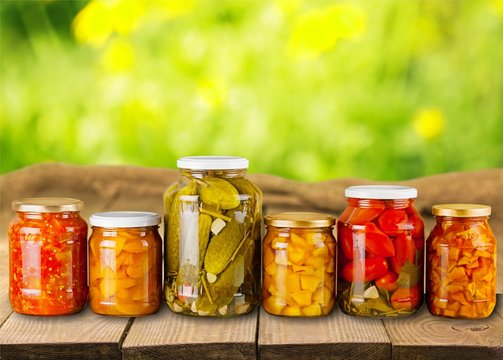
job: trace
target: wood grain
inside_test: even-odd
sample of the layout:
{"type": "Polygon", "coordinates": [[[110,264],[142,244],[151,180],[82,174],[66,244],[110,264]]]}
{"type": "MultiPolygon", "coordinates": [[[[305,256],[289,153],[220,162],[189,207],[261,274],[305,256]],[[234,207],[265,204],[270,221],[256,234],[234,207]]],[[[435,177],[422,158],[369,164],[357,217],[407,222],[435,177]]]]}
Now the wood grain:
{"type": "Polygon", "coordinates": [[[167,306],[163,306],[157,314],[135,320],[123,344],[123,359],[137,359],[156,358],[175,359],[179,360],[186,359],[256,359],[256,344],[257,310],[245,316],[230,318],[199,318],[175,314],[170,311],[167,306]]]}
{"type": "Polygon", "coordinates": [[[458,360],[489,359],[494,360],[503,358],[503,295],[498,295],[496,309],[489,318],[481,320],[462,320],[441,318],[430,315],[425,305],[418,315],[411,318],[385,320],[384,325],[393,344],[392,359],[454,359],[458,360]]]}
{"type": "Polygon", "coordinates": [[[0,326],[8,317],[12,312],[8,296],[9,281],[8,258],[8,242],[6,241],[4,242],[0,242],[0,326]]]}
{"type": "Polygon", "coordinates": [[[96,315],[88,308],[81,313],[72,316],[40,317],[21,315],[14,313],[6,320],[0,329],[0,359],[62,359],[66,358],[81,359],[95,359],[99,358],[114,359],[121,359],[120,343],[121,337],[128,324],[129,318],[115,318],[96,315]]]}
{"type": "Polygon", "coordinates": [[[373,359],[390,359],[391,345],[381,320],[376,319],[356,317],[344,315],[340,310],[336,309],[330,316],[315,318],[289,318],[270,315],[264,311],[260,312],[258,341],[259,359],[306,359],[373,359]]]}

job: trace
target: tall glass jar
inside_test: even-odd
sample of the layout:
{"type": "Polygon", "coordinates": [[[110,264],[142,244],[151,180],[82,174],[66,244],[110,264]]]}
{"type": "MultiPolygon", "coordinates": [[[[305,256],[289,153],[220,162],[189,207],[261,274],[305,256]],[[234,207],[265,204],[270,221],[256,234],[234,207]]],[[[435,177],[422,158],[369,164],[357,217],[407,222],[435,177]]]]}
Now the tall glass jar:
{"type": "Polygon", "coordinates": [[[265,216],[265,222],[267,230],[263,245],[263,259],[264,269],[263,273],[262,302],[264,310],[271,314],[292,317],[315,317],[329,314],[333,309],[335,301],[335,274],[336,244],[333,229],[336,220],[332,215],[314,213],[294,212],[288,212],[265,216]]]}
{"type": "Polygon", "coordinates": [[[427,242],[427,304],[430,312],[435,315],[453,318],[479,319],[488,317],[492,312],[496,303],[496,241],[488,222],[488,218],[491,213],[491,208],[485,205],[467,204],[442,204],[433,206],[432,212],[436,219],[436,224],[429,236],[427,242]]]}
{"type": "Polygon", "coordinates": [[[165,216],[165,298],[170,309],[174,312],[197,316],[228,316],[247,313],[253,310],[259,302],[260,292],[260,253],[262,192],[246,178],[247,159],[236,157],[201,156],[203,157],[185,157],[178,160],[177,164],[180,169],[180,176],[177,182],[170,186],[164,196],[165,216]]]}
{"type": "Polygon", "coordinates": [[[17,217],[12,220],[9,227],[10,251],[10,280],[9,293],[11,305],[14,311],[21,314],[38,315],[64,315],[77,313],[82,310],[86,302],[88,293],[87,280],[87,224],[80,216],[80,211],[83,206],[83,202],[76,199],[64,198],[29,198],[13,202],[12,207],[17,213],[17,217]]]}
{"type": "Polygon", "coordinates": [[[162,294],[162,240],[159,234],[158,229],[161,218],[158,214],[149,212],[120,211],[96,213],[90,217],[90,223],[93,229],[89,242],[89,271],[90,305],[92,310],[96,313],[104,315],[127,316],[140,316],[154,313],[159,310],[162,294]]]}
{"type": "Polygon", "coordinates": [[[385,185],[374,185],[370,186],[353,186],[345,189],[348,205],[338,221],[338,292],[337,299],[342,311],[347,314],[363,316],[407,316],[417,311],[422,304],[423,296],[424,223],[414,206],[414,200],[417,196],[417,190],[409,187],[385,185]]]}

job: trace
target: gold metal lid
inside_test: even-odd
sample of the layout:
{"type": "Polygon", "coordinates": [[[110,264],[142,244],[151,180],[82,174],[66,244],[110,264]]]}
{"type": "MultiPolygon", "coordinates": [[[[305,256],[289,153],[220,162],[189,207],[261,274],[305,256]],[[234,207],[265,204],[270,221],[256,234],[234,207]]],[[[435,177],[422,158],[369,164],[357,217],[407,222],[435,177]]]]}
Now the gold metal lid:
{"type": "Polygon", "coordinates": [[[282,213],[278,213],[265,216],[265,225],[271,225],[277,227],[302,228],[310,228],[327,227],[335,225],[335,217],[328,214],[308,212],[284,212],[282,213]]]}
{"type": "Polygon", "coordinates": [[[486,205],[474,204],[438,204],[432,206],[432,214],[436,216],[464,217],[468,217],[489,216],[491,213],[491,207],[486,205]]]}
{"type": "Polygon", "coordinates": [[[44,212],[42,213],[51,212],[79,211],[83,208],[84,204],[81,200],[70,198],[43,197],[41,198],[27,198],[20,200],[16,200],[12,202],[12,210],[20,212],[44,212]]]}

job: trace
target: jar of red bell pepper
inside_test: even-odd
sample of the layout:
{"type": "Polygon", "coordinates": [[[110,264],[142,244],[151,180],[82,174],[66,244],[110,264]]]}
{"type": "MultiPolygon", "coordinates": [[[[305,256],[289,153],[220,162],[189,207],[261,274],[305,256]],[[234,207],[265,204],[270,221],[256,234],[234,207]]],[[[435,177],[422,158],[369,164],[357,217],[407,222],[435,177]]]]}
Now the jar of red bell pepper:
{"type": "Polygon", "coordinates": [[[353,186],[345,189],[348,205],[337,223],[338,239],[338,273],[337,300],[342,311],[347,314],[365,316],[407,316],[417,311],[422,304],[423,296],[424,223],[414,206],[414,200],[417,196],[417,190],[411,187],[384,185],[373,185],[369,186],[353,186]]]}
{"type": "Polygon", "coordinates": [[[491,207],[486,205],[472,204],[440,204],[433,206],[432,212],[436,219],[436,223],[427,240],[427,282],[426,301],[430,312],[434,315],[453,318],[479,319],[488,317],[494,310],[496,303],[496,240],[489,225],[488,219],[491,212],[491,207]]]}
{"type": "Polygon", "coordinates": [[[9,228],[10,250],[10,283],[9,292],[11,305],[14,311],[22,314],[39,315],[63,315],[76,313],[82,310],[86,302],[88,294],[87,279],[87,223],[81,218],[79,213],[83,206],[83,201],[67,198],[29,198],[18,201],[14,201],[11,206],[17,213],[17,217],[12,220],[9,228]]]}

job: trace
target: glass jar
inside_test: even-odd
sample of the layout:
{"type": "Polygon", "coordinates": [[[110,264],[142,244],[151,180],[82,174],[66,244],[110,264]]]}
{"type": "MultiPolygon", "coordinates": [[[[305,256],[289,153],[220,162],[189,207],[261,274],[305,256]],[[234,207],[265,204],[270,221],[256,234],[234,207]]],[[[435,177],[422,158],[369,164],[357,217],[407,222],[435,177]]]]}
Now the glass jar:
{"type": "Polygon", "coordinates": [[[491,213],[491,208],[485,205],[465,204],[443,204],[433,206],[432,212],[436,219],[436,224],[429,236],[427,242],[427,304],[431,314],[441,316],[453,318],[479,319],[488,317],[492,312],[496,303],[496,241],[488,222],[488,218],[491,213]]]}
{"type": "Polygon", "coordinates": [[[247,159],[236,157],[202,156],[204,157],[185,157],[178,160],[177,164],[180,169],[180,179],[169,187],[164,196],[165,215],[165,298],[170,309],[174,312],[197,316],[228,316],[247,313],[253,310],[259,302],[260,292],[260,253],[262,192],[246,178],[247,159]]]}
{"type": "Polygon", "coordinates": [[[347,314],[365,316],[405,316],[415,313],[422,305],[423,296],[424,222],[414,207],[414,200],[417,196],[417,190],[409,187],[385,185],[373,185],[371,186],[353,186],[345,189],[348,205],[338,221],[338,290],[337,300],[343,312],[347,314]]]}
{"type": "Polygon", "coordinates": [[[64,315],[77,313],[82,310],[86,302],[88,293],[87,280],[87,224],[80,216],[80,211],[83,206],[83,202],[76,199],[64,198],[29,198],[12,202],[12,209],[17,212],[17,217],[12,220],[9,228],[10,250],[10,279],[9,294],[12,307],[14,311],[21,314],[38,315],[64,315]]]}
{"type": "Polygon", "coordinates": [[[263,244],[263,259],[264,269],[263,274],[262,303],[264,310],[270,314],[295,317],[315,317],[329,314],[333,309],[335,301],[335,238],[332,232],[335,221],[335,217],[325,214],[297,212],[288,212],[271,215],[266,215],[265,220],[267,231],[263,244]]]}
{"type": "Polygon", "coordinates": [[[162,263],[162,241],[157,228],[161,220],[159,214],[148,212],[119,211],[98,213],[93,214],[89,219],[93,230],[89,242],[89,271],[90,307],[96,314],[122,316],[137,316],[151,314],[159,310],[162,293],[161,279],[162,263]]]}

